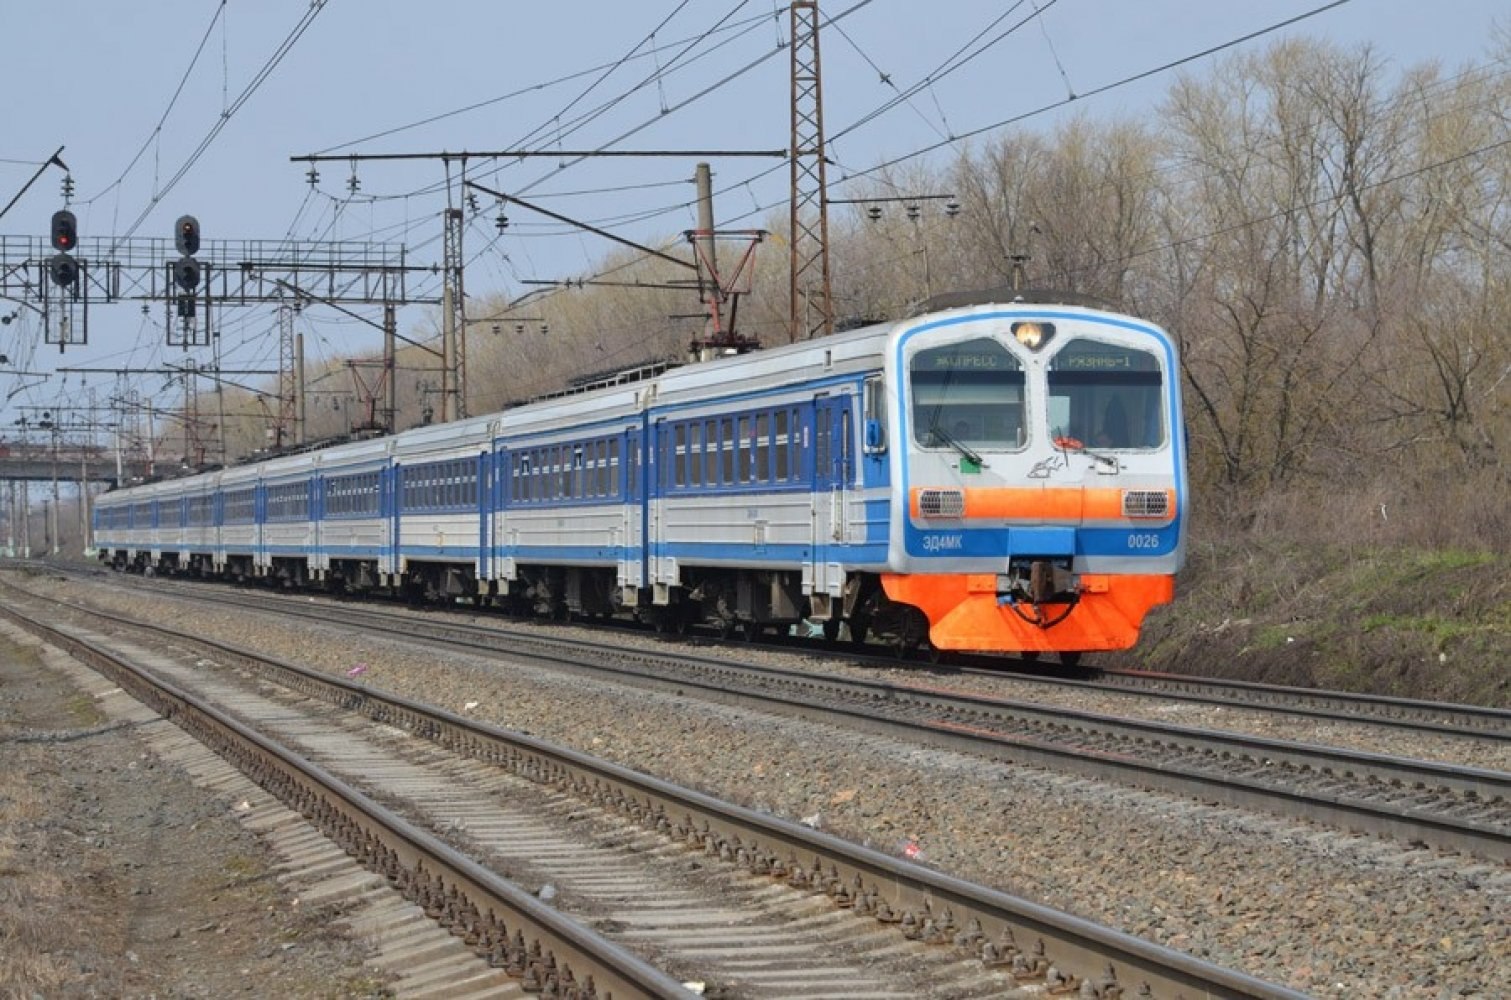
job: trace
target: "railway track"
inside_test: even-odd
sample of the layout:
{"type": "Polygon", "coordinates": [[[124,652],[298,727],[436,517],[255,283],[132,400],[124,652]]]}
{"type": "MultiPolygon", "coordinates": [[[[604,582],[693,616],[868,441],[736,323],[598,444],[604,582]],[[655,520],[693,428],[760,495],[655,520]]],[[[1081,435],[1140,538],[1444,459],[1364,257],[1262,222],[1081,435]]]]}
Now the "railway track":
{"type": "Polygon", "coordinates": [[[1147,721],[746,664],[717,659],[552,636],[545,630],[506,630],[454,620],[451,616],[396,616],[384,610],[338,603],[318,605],[240,593],[214,596],[214,600],[253,601],[258,608],[328,623],[335,620],[374,633],[445,643],[474,652],[516,655],[668,689],[700,691],[705,697],[818,718],[1014,762],[1031,764],[1313,821],[1339,828],[1468,853],[1501,862],[1511,859],[1511,773],[1147,721]]]}
{"type": "Polygon", "coordinates": [[[672,652],[549,635],[547,630],[508,630],[461,622],[450,616],[396,616],[384,610],[338,603],[291,601],[244,593],[207,595],[191,588],[190,599],[253,604],[260,609],[412,640],[422,639],[485,655],[507,654],[668,690],[695,691],[710,699],[813,718],[1018,763],[1023,763],[1299,818],[1337,828],[1468,853],[1501,863],[1511,858],[1511,774],[1504,772],[1092,713],[694,656],[682,649],[672,652]]]}
{"type": "MultiPolygon", "coordinates": [[[[389,880],[419,886],[417,899],[490,960],[541,985],[554,973],[561,996],[568,971],[579,986],[591,974],[602,996],[606,982],[623,982],[615,997],[683,995],[675,979],[643,980],[645,969],[598,974],[593,941],[608,938],[649,948],[660,964],[702,966],[712,996],[818,996],[815,979],[829,973],[845,981],[844,996],[996,996],[1018,983],[1032,996],[1056,991],[1083,996],[1297,996],[1301,995],[989,889],[972,885],[791,823],[728,805],[592,758],[472,722],[329,676],[153,626],[109,618],[110,635],[42,625],[19,610],[19,596],[5,614],[120,676],[121,682],[224,745],[252,771],[264,772],[361,857],[404,861],[389,880]],[[105,648],[122,643],[121,626],[153,635],[152,645],[197,646],[201,655],[319,700],[322,712],[298,711],[289,695],[226,686],[226,673],[192,662],[158,669],[196,680],[300,749],[264,764],[276,744],[170,682],[155,683],[105,648]],[[555,927],[545,944],[494,931],[495,895],[497,878],[473,856],[560,880],[558,905],[584,905],[601,933],[555,927]],[[869,954],[891,983],[904,966],[922,977],[893,990],[869,990],[838,957],[869,954]],[[672,898],[674,873],[693,857],[714,893],[689,903],[672,898]],[[545,805],[515,816],[498,804],[522,796],[527,785],[545,805]],[[344,785],[321,764],[353,773],[376,787],[366,792],[344,785]],[[789,958],[763,982],[751,967],[770,967],[779,955],[789,958]],[[734,922],[723,919],[740,896],[752,902],[734,922]],[[771,922],[796,928],[798,943],[784,941],[771,922]],[[421,823],[466,844],[460,852],[421,823]],[[369,828],[381,816],[389,833],[369,828]],[[422,843],[429,853],[409,861],[422,843]]],[[[539,902],[515,888],[517,908],[502,922],[515,928],[539,902]]]]}
{"type": "MultiPolygon", "coordinates": [[[[1160,701],[1210,705],[1339,723],[1358,723],[1398,729],[1410,733],[1434,733],[1447,736],[1465,736],[1511,744],[1511,710],[1479,706],[1144,671],[1080,668],[1074,676],[1057,675],[1042,668],[1023,669],[1016,658],[920,654],[901,659],[895,652],[879,652],[849,643],[810,639],[788,641],[772,635],[763,639],[719,640],[699,636],[689,639],[694,643],[718,643],[729,648],[840,656],[852,663],[889,669],[914,660],[967,677],[991,679],[1009,678],[1049,690],[1114,693],[1160,701]]],[[[206,596],[201,585],[180,585],[156,579],[150,589],[168,586],[201,600],[206,596]]],[[[573,622],[584,629],[617,632],[637,624],[606,622],[573,622]]],[[[48,567],[50,571],[75,573],[88,578],[100,577],[103,571],[48,567]]],[[[456,613],[450,609],[436,607],[430,610],[442,618],[456,613]]],[[[276,602],[287,599],[268,594],[270,610],[276,610],[276,602]]],[[[352,607],[345,602],[333,601],[334,606],[352,607]]],[[[134,579],[112,573],[115,580],[134,579]]],[[[477,614],[471,608],[461,614],[477,614]]]]}

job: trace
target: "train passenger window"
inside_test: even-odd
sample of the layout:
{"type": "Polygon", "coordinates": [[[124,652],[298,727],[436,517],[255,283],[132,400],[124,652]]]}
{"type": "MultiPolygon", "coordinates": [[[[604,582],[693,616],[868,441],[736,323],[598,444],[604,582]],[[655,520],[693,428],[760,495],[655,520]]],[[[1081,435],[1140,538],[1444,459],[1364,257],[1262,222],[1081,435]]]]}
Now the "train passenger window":
{"type": "Polygon", "coordinates": [[[608,451],[607,469],[609,478],[606,493],[611,496],[618,495],[618,475],[620,463],[619,456],[619,438],[612,438],[607,441],[608,451]]]}
{"type": "Polygon", "coordinates": [[[711,487],[717,485],[719,480],[718,471],[719,440],[717,430],[717,421],[708,419],[704,424],[704,452],[703,456],[704,466],[704,482],[711,487]]]}
{"type": "Polygon", "coordinates": [[[849,483],[854,479],[854,465],[852,452],[853,424],[852,413],[848,401],[841,413],[841,423],[839,440],[836,444],[838,455],[837,467],[842,482],[849,483]]]}
{"type": "Polygon", "coordinates": [[[872,454],[878,454],[886,451],[888,438],[885,402],[885,385],[880,376],[871,376],[864,382],[863,418],[866,435],[863,444],[864,452],[872,454]]]}
{"type": "Polygon", "coordinates": [[[765,413],[756,414],[755,420],[753,446],[753,477],[756,482],[767,482],[770,477],[770,462],[769,415],[765,413]]]}
{"type": "Polygon", "coordinates": [[[974,448],[1015,449],[1024,445],[1024,373],[1017,357],[998,341],[986,337],[919,351],[910,362],[911,413],[914,437],[921,447],[939,449],[974,448]]]}
{"type": "Polygon", "coordinates": [[[773,424],[774,479],[778,482],[786,482],[790,475],[790,445],[789,414],[787,410],[781,409],[774,413],[773,424]]]}
{"type": "Polygon", "coordinates": [[[689,426],[688,466],[689,484],[693,486],[701,486],[703,479],[703,470],[704,462],[702,444],[702,422],[694,421],[689,426]]]}
{"type": "Polygon", "coordinates": [[[721,422],[720,452],[721,458],[720,482],[724,485],[730,485],[734,483],[734,453],[735,443],[733,431],[735,422],[730,418],[724,418],[721,422]]]}
{"type": "Polygon", "coordinates": [[[830,422],[826,417],[824,411],[820,410],[817,414],[815,422],[815,436],[814,451],[817,474],[821,479],[831,474],[830,441],[831,431],[830,422]]]}
{"type": "Polygon", "coordinates": [[[673,485],[680,487],[685,486],[687,482],[686,466],[687,462],[687,425],[679,422],[674,431],[674,471],[673,485]]]}
{"type": "Polygon", "coordinates": [[[739,483],[749,483],[751,479],[751,460],[752,456],[751,433],[751,419],[747,417],[740,417],[738,421],[739,432],[737,440],[739,483]]]}
{"type": "Polygon", "coordinates": [[[1160,447],[1164,440],[1164,409],[1163,374],[1158,357],[1148,351],[1082,338],[1067,341],[1050,361],[1048,376],[1051,434],[1072,437],[1091,448],[1144,449],[1160,447]]]}
{"type": "Polygon", "coordinates": [[[625,454],[626,476],[626,495],[628,499],[637,499],[640,493],[639,484],[641,469],[641,462],[640,435],[636,433],[629,436],[625,454]]]}

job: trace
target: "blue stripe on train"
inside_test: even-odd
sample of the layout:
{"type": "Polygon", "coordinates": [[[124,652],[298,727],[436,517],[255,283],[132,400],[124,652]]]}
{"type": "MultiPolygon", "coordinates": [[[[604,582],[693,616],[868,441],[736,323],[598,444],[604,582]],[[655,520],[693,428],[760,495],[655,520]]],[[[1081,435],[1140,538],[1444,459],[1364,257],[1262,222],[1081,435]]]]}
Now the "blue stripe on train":
{"type": "Polygon", "coordinates": [[[921,530],[910,525],[905,528],[908,551],[920,553],[916,558],[1007,558],[1015,556],[1162,556],[1172,553],[1180,539],[1177,525],[1154,528],[1090,528],[1052,527],[964,528],[952,530],[921,530]]]}

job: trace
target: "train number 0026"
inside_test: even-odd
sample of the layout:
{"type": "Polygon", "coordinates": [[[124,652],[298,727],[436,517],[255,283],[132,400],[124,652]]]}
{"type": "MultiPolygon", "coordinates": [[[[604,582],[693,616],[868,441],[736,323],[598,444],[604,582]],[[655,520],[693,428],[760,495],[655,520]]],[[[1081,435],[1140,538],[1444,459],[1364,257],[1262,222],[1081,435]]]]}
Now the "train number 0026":
{"type": "Polygon", "coordinates": [[[1160,539],[1157,534],[1147,533],[1133,533],[1128,536],[1128,547],[1135,550],[1156,549],[1160,547],[1160,539]]]}

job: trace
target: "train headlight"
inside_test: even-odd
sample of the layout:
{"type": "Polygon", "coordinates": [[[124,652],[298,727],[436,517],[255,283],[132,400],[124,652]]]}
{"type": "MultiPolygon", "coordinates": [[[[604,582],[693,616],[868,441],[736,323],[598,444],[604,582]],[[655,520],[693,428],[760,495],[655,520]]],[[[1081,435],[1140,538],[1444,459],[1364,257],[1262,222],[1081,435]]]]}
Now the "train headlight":
{"type": "Polygon", "coordinates": [[[1054,337],[1055,331],[1054,325],[1049,323],[1031,322],[1024,321],[1012,324],[1012,332],[1016,340],[1023,346],[1034,351],[1038,351],[1054,337]]]}

